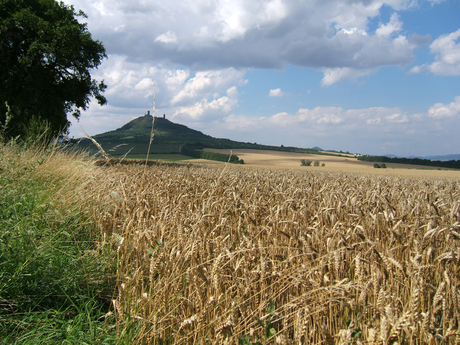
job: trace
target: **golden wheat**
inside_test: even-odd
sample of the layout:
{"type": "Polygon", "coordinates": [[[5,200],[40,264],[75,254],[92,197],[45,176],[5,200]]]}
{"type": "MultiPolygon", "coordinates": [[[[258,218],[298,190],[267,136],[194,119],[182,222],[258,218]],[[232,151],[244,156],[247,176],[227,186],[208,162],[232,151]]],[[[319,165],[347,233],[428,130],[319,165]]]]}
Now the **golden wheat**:
{"type": "Polygon", "coordinates": [[[158,164],[146,168],[140,165],[90,166],[87,180],[82,186],[82,203],[91,203],[104,236],[112,239],[112,247],[118,254],[118,288],[113,305],[120,325],[138,322],[140,331],[134,342],[153,344],[237,343],[241,339],[293,344],[312,343],[405,343],[419,344],[441,340],[453,343],[460,341],[459,331],[458,261],[460,257],[460,183],[456,180],[416,179],[349,174],[260,169],[247,167],[179,164],[158,164]]]}

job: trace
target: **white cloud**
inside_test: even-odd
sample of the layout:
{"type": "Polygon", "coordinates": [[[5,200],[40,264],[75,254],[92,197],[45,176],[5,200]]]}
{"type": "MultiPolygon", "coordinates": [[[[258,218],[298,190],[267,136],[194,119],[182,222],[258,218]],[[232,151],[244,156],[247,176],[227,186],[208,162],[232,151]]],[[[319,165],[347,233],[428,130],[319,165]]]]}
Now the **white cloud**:
{"type": "Polygon", "coordinates": [[[299,108],[296,113],[280,112],[267,117],[261,117],[257,118],[231,114],[223,119],[218,125],[214,124],[211,129],[216,133],[225,133],[225,136],[236,140],[247,141],[247,132],[251,133],[250,140],[273,145],[280,144],[302,147],[308,147],[319,146],[324,148],[349,150],[355,152],[374,154],[408,154],[407,151],[424,155],[428,151],[426,145],[426,137],[436,139],[437,147],[454,148],[458,146],[459,142],[456,126],[452,126],[451,119],[456,115],[460,115],[460,95],[450,105],[436,104],[423,114],[408,114],[399,108],[375,107],[347,110],[340,107],[333,107],[299,108]],[[442,116],[433,118],[433,108],[442,112],[442,116]]]}
{"type": "MultiPolygon", "coordinates": [[[[143,114],[148,110],[153,108],[154,94],[154,84],[156,95],[156,115],[165,113],[168,118],[174,116],[182,121],[216,118],[222,118],[238,107],[238,87],[248,82],[243,78],[246,72],[245,70],[228,69],[197,72],[193,74],[189,69],[153,67],[128,61],[127,57],[109,56],[99,69],[95,70],[93,74],[94,78],[98,80],[104,79],[108,86],[105,94],[108,100],[108,106],[101,107],[91,106],[87,112],[83,113],[81,121],[86,131],[91,135],[115,129],[134,118],[143,114]],[[111,116],[120,120],[108,121],[105,119],[111,116]]],[[[80,135],[79,129],[75,125],[71,130],[73,135],[80,135]]]]}
{"type": "Polygon", "coordinates": [[[162,34],[155,38],[154,42],[171,43],[175,43],[177,42],[177,38],[175,33],[173,31],[169,31],[163,34],[162,34]]]}
{"type": "Polygon", "coordinates": [[[410,74],[417,74],[421,73],[425,68],[426,70],[426,65],[422,65],[418,66],[415,66],[410,69],[407,73],[410,74]]]}
{"type": "Polygon", "coordinates": [[[460,75],[460,43],[455,42],[460,38],[460,29],[456,31],[447,35],[444,35],[434,40],[430,46],[430,49],[432,53],[436,54],[436,61],[429,66],[430,71],[435,74],[444,75],[460,75]]]}
{"type": "Polygon", "coordinates": [[[385,25],[381,24],[380,25],[378,29],[376,31],[376,35],[379,36],[389,36],[396,32],[402,31],[402,27],[403,23],[399,20],[399,17],[397,13],[393,13],[391,17],[389,23],[385,25]]]}
{"type": "Polygon", "coordinates": [[[242,79],[245,73],[245,70],[237,70],[233,68],[228,68],[230,69],[197,72],[195,76],[187,81],[184,86],[183,89],[174,96],[171,101],[171,105],[180,105],[203,97],[207,98],[214,93],[216,90],[233,85],[246,82],[242,79]]]}
{"type": "Polygon", "coordinates": [[[374,33],[369,30],[369,22],[378,17],[384,5],[397,10],[409,9],[415,2],[411,0],[372,0],[360,1],[340,0],[318,1],[268,0],[172,0],[165,2],[149,2],[138,0],[100,0],[96,2],[89,0],[65,0],[88,14],[89,28],[94,37],[103,41],[110,55],[125,56],[130,61],[157,66],[180,67],[196,71],[223,70],[229,68],[281,68],[289,64],[326,71],[322,85],[330,85],[340,80],[367,75],[376,71],[382,66],[407,64],[413,61],[413,52],[421,43],[403,36],[393,37],[401,32],[403,24],[397,14],[393,14],[388,23],[382,23],[374,33]]]}
{"type": "Polygon", "coordinates": [[[137,90],[145,90],[151,88],[153,88],[153,84],[151,80],[148,78],[144,78],[138,83],[134,86],[134,89],[137,90]]]}
{"type": "Polygon", "coordinates": [[[305,108],[299,108],[295,113],[281,112],[265,117],[250,117],[230,114],[219,122],[212,125],[207,132],[231,138],[235,140],[248,141],[248,133],[250,133],[250,140],[272,145],[278,145],[282,144],[291,146],[306,147],[318,146],[333,149],[343,149],[355,152],[377,154],[392,153],[381,151],[385,143],[394,142],[394,153],[420,143],[416,140],[423,140],[423,133],[419,128],[427,119],[426,113],[421,120],[409,115],[398,108],[378,107],[346,110],[340,107],[316,107],[311,109],[305,108]]]}
{"type": "Polygon", "coordinates": [[[165,81],[166,84],[171,91],[173,91],[185,84],[186,80],[190,77],[190,72],[187,70],[178,69],[174,70],[171,70],[167,73],[165,81]]]}
{"type": "Polygon", "coordinates": [[[312,110],[306,109],[299,109],[298,113],[299,115],[299,119],[303,122],[311,122],[319,124],[330,124],[335,125],[340,123],[344,121],[343,114],[343,108],[329,107],[326,108],[318,107],[312,110]]]}
{"type": "Polygon", "coordinates": [[[442,103],[438,103],[433,106],[429,108],[428,113],[429,117],[437,119],[452,117],[460,115],[460,96],[455,97],[455,101],[450,103],[451,104],[446,105],[442,103]]]}
{"type": "Polygon", "coordinates": [[[266,118],[261,118],[257,119],[257,124],[254,124],[255,118],[251,122],[241,117],[236,118],[244,123],[249,123],[259,129],[271,131],[281,127],[284,128],[283,132],[287,133],[291,133],[299,131],[305,131],[310,133],[314,136],[324,136],[339,137],[345,135],[355,135],[362,136],[362,133],[380,133],[376,136],[380,136],[384,133],[393,133],[408,132],[410,123],[416,121],[411,117],[398,108],[375,107],[360,109],[353,109],[345,110],[340,107],[317,107],[312,109],[300,108],[295,114],[290,114],[286,112],[281,112],[266,118]]]}
{"type": "Polygon", "coordinates": [[[289,126],[294,124],[307,123],[310,125],[335,125],[340,123],[344,121],[344,112],[342,108],[332,107],[317,107],[313,109],[305,109],[303,108],[299,109],[297,113],[293,115],[284,112],[273,115],[269,120],[270,123],[284,127],[289,126]]]}
{"type": "Polygon", "coordinates": [[[206,99],[202,99],[192,105],[188,106],[183,106],[176,110],[172,117],[174,119],[184,119],[203,120],[206,118],[221,118],[227,115],[232,111],[238,106],[238,99],[236,98],[238,94],[236,91],[236,87],[233,87],[227,90],[227,96],[223,96],[219,98],[209,101],[206,99]]]}
{"type": "Polygon", "coordinates": [[[460,29],[452,33],[440,36],[430,44],[430,50],[435,56],[435,62],[428,64],[418,65],[411,68],[408,73],[413,74],[421,73],[423,71],[429,71],[437,75],[456,76],[460,75],[460,43],[455,42],[460,38],[460,29]]]}
{"type": "Polygon", "coordinates": [[[324,76],[321,83],[324,86],[329,86],[345,79],[355,79],[377,72],[377,70],[373,69],[366,69],[362,70],[345,67],[343,68],[329,68],[324,71],[324,76]]]}
{"type": "Polygon", "coordinates": [[[280,0],[271,0],[273,1],[270,1],[264,6],[264,10],[259,13],[259,17],[262,22],[270,23],[271,22],[277,22],[281,20],[285,17],[286,17],[287,13],[288,12],[285,4],[280,0]]]}
{"type": "Polygon", "coordinates": [[[280,88],[276,88],[278,89],[273,89],[269,91],[269,97],[282,97],[286,95],[286,93],[282,92],[280,88]]]}
{"type": "MultiPolygon", "coordinates": [[[[203,19],[200,26],[194,29],[195,35],[213,41],[225,43],[235,39],[242,38],[249,31],[262,26],[279,22],[287,15],[287,11],[285,2],[281,0],[263,1],[252,1],[250,2],[242,0],[221,0],[219,1],[209,2],[210,5],[201,9],[201,11],[195,13],[198,17],[203,19]]],[[[188,3],[181,3],[182,7],[188,3]]]]}
{"type": "Polygon", "coordinates": [[[407,116],[400,113],[395,113],[391,115],[387,115],[386,119],[388,122],[397,123],[405,123],[409,122],[409,120],[407,116]]]}

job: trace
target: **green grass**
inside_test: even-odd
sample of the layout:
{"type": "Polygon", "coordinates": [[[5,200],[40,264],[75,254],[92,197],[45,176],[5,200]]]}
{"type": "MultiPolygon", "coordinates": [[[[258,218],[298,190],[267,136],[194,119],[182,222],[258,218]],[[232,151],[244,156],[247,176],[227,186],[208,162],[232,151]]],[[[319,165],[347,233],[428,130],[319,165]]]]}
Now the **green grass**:
{"type": "Polygon", "coordinates": [[[24,153],[10,153],[8,148],[0,147],[0,344],[114,344],[118,341],[113,317],[106,315],[110,310],[110,303],[113,292],[116,268],[109,246],[100,243],[95,225],[86,214],[72,198],[63,198],[63,194],[72,195],[72,181],[63,181],[63,177],[56,179],[51,173],[44,171],[39,172],[35,169],[47,158],[39,155],[31,161],[24,158],[24,153]]]}

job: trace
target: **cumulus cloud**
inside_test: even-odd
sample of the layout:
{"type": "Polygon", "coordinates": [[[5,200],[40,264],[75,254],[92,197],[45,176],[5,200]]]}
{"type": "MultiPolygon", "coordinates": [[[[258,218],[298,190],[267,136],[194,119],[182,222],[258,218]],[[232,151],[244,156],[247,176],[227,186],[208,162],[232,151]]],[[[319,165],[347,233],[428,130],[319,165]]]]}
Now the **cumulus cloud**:
{"type": "Polygon", "coordinates": [[[172,117],[173,119],[198,120],[221,118],[229,114],[238,106],[238,92],[236,86],[233,86],[226,91],[227,96],[220,96],[217,94],[213,95],[216,97],[211,101],[204,98],[191,105],[179,107],[174,113],[172,117]]]}
{"type": "Polygon", "coordinates": [[[399,113],[393,113],[395,114],[388,115],[386,118],[387,122],[392,123],[405,123],[409,122],[409,120],[407,116],[403,114],[399,113]]]}
{"type": "Polygon", "coordinates": [[[376,35],[382,37],[389,36],[396,32],[398,32],[402,30],[403,23],[399,20],[399,17],[397,13],[392,14],[392,15],[388,24],[380,24],[379,28],[376,31],[376,35]]]}
{"type": "Polygon", "coordinates": [[[420,66],[415,66],[410,69],[407,73],[410,74],[418,74],[422,72],[426,67],[426,65],[418,65],[420,66]]]}
{"type": "Polygon", "coordinates": [[[204,99],[190,106],[185,107],[181,107],[173,114],[172,118],[174,119],[188,117],[194,120],[202,120],[205,118],[211,118],[228,114],[237,106],[238,101],[227,96],[224,96],[217,99],[215,99],[209,102],[208,100],[204,99]]]}
{"type": "Polygon", "coordinates": [[[278,89],[273,89],[269,91],[269,97],[282,97],[286,95],[286,93],[282,92],[280,88],[276,88],[278,89]]]}
{"type": "Polygon", "coordinates": [[[430,72],[441,75],[460,75],[460,43],[456,42],[460,37],[460,29],[456,31],[447,35],[444,35],[433,41],[434,42],[430,45],[430,49],[432,53],[436,54],[436,61],[429,66],[430,72]]]}
{"type": "Polygon", "coordinates": [[[171,31],[165,32],[167,33],[162,34],[155,38],[154,42],[171,43],[175,43],[177,42],[177,38],[175,33],[171,31]]]}
{"type": "Polygon", "coordinates": [[[373,69],[367,69],[361,70],[345,67],[343,68],[329,68],[324,71],[324,76],[321,83],[324,86],[329,86],[338,82],[345,79],[355,79],[377,72],[377,70],[373,69]]]}
{"type": "Polygon", "coordinates": [[[355,109],[345,110],[340,107],[317,107],[313,109],[300,108],[296,114],[290,114],[286,112],[278,113],[269,118],[268,122],[278,126],[287,126],[303,124],[310,126],[324,125],[336,127],[339,125],[350,125],[357,124],[378,125],[401,124],[409,122],[408,116],[399,108],[394,108],[376,107],[361,109],[355,109]]]}
{"type": "Polygon", "coordinates": [[[416,114],[410,114],[397,107],[374,107],[358,109],[344,109],[340,107],[329,107],[301,108],[294,113],[280,112],[267,117],[261,117],[257,118],[232,115],[226,117],[219,123],[220,131],[215,124],[212,129],[217,133],[224,133],[232,138],[244,141],[250,132],[252,140],[272,145],[279,144],[302,147],[310,147],[317,146],[334,149],[343,149],[361,153],[376,154],[407,154],[408,151],[427,155],[426,138],[429,137],[437,142],[438,147],[454,150],[460,144],[456,130],[457,126],[453,125],[452,120],[460,114],[460,95],[454,101],[448,105],[436,104],[424,113],[416,114]]]}
{"type": "Polygon", "coordinates": [[[452,103],[446,105],[442,103],[438,103],[433,106],[429,108],[428,113],[429,117],[436,119],[438,119],[452,117],[460,115],[460,96],[459,96],[457,97],[456,97],[454,102],[450,102],[452,103]]]}
{"type": "Polygon", "coordinates": [[[206,98],[217,90],[221,89],[224,87],[240,83],[241,84],[246,82],[242,79],[246,71],[238,71],[232,68],[221,70],[197,72],[195,76],[186,82],[183,89],[175,95],[171,101],[171,105],[180,105],[195,100],[204,96],[206,98]]]}
{"type": "MultiPolygon", "coordinates": [[[[248,82],[243,77],[247,71],[231,69],[204,71],[194,73],[188,69],[174,68],[151,67],[146,64],[139,64],[129,61],[126,57],[110,56],[100,68],[94,72],[94,77],[98,80],[104,79],[108,86],[105,93],[110,105],[102,107],[91,107],[82,117],[82,123],[87,123],[86,131],[91,135],[119,127],[125,123],[153,108],[154,97],[155,93],[157,115],[162,114],[182,120],[195,120],[208,119],[214,116],[218,118],[225,116],[238,107],[239,97],[238,87],[248,82]],[[106,121],[111,116],[118,119],[114,121],[106,121]],[[100,129],[105,125],[105,130],[100,129]]],[[[73,135],[78,135],[78,128],[72,128],[73,135]]]]}
{"type": "Polygon", "coordinates": [[[206,19],[200,27],[195,30],[195,36],[209,39],[211,40],[225,43],[231,40],[243,37],[248,31],[258,26],[276,23],[283,19],[287,14],[286,4],[280,0],[247,2],[242,0],[234,1],[216,1],[208,5],[206,9],[212,11],[208,12],[197,12],[198,16],[202,16],[206,19]]]}
{"type": "Polygon", "coordinates": [[[408,114],[399,108],[376,107],[357,109],[345,109],[341,107],[316,107],[314,108],[300,108],[295,113],[281,112],[265,117],[251,117],[231,114],[223,119],[217,124],[213,124],[210,130],[217,135],[220,133],[236,140],[247,141],[249,132],[251,141],[274,145],[281,144],[292,146],[305,147],[318,146],[333,149],[343,149],[355,152],[377,154],[387,154],[392,152],[382,151],[384,147],[388,147],[390,142],[394,144],[392,151],[397,153],[410,147],[416,148],[425,133],[421,129],[428,118],[426,114],[419,118],[414,115],[408,114]],[[340,147],[336,146],[340,141],[340,147]]]}
{"type": "Polygon", "coordinates": [[[440,36],[430,44],[430,50],[435,56],[435,63],[419,65],[412,67],[408,73],[411,74],[416,74],[424,71],[428,71],[434,74],[439,75],[456,76],[460,75],[460,43],[456,42],[460,39],[460,29],[452,33],[440,36]]]}
{"type": "Polygon", "coordinates": [[[373,0],[359,1],[337,0],[311,2],[288,0],[256,0],[248,2],[243,0],[183,1],[152,2],[124,0],[117,1],[103,0],[95,2],[88,0],[65,0],[88,13],[89,29],[95,37],[102,40],[110,54],[124,56],[130,61],[166,66],[180,66],[197,71],[213,69],[218,70],[229,68],[281,68],[289,64],[314,68],[325,71],[323,85],[327,86],[344,79],[368,75],[382,66],[407,64],[413,61],[413,51],[423,43],[401,34],[403,24],[398,15],[394,13],[387,23],[381,23],[375,32],[369,31],[369,23],[377,18],[383,5],[389,6],[396,10],[404,10],[414,5],[412,0],[373,0]]]}

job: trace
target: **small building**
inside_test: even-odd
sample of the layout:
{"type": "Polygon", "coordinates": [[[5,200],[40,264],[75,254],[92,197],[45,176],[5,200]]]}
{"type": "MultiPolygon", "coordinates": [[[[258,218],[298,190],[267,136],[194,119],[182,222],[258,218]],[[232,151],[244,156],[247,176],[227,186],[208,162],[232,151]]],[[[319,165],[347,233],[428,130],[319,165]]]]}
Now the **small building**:
{"type": "MultiPolygon", "coordinates": [[[[149,109],[145,115],[146,116],[151,116],[150,111],[149,109]]],[[[162,118],[164,119],[166,118],[166,116],[164,113],[162,118]]],[[[155,117],[157,118],[161,118],[162,117],[155,117]]]]}

